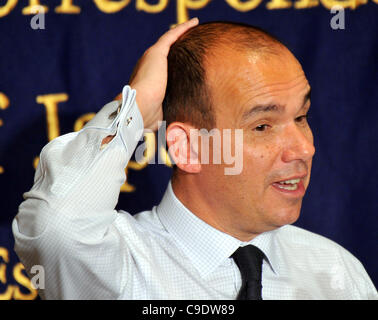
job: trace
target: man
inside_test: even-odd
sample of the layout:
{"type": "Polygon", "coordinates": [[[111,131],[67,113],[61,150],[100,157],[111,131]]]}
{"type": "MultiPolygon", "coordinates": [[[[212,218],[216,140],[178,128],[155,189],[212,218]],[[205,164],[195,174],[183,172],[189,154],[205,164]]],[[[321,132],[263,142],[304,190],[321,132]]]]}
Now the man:
{"type": "MultiPolygon", "coordinates": [[[[299,63],[287,48],[267,33],[254,27],[230,23],[210,23],[197,26],[199,20],[193,19],[165,33],[140,59],[128,85],[122,91],[122,103],[115,101],[105,105],[81,131],[60,136],[49,143],[42,150],[33,188],[26,193],[13,224],[16,251],[29,272],[35,263],[45,268],[45,289],[39,291],[42,298],[59,299],[363,299],[377,298],[377,292],[360,262],[347,251],[328,239],[290,225],[298,219],[304,193],[309,184],[312,159],[314,154],[313,137],[306,118],[310,103],[310,87],[299,63]],[[169,125],[166,132],[170,154],[176,165],[172,179],[159,206],[133,216],[124,211],[115,211],[121,185],[125,179],[124,170],[141,136],[143,127],[155,130],[164,116],[169,125]],[[216,129],[220,132],[242,130],[242,171],[236,174],[224,174],[228,163],[204,163],[197,160],[203,157],[201,128],[216,129]]],[[[238,141],[221,136],[221,145],[209,146],[210,158],[222,148],[236,148],[238,141]]]]}

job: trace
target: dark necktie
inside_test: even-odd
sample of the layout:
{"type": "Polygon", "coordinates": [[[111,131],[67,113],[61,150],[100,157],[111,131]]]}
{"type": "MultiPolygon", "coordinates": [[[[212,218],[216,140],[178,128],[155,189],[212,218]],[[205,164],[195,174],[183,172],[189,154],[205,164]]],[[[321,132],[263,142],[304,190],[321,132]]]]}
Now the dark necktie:
{"type": "Polygon", "coordinates": [[[262,251],[256,247],[252,245],[248,245],[243,247],[240,247],[233,253],[232,257],[237,265],[241,273],[242,281],[242,285],[240,291],[238,295],[237,300],[262,300],[261,293],[262,287],[261,280],[262,266],[262,262],[264,255],[262,251]]]}

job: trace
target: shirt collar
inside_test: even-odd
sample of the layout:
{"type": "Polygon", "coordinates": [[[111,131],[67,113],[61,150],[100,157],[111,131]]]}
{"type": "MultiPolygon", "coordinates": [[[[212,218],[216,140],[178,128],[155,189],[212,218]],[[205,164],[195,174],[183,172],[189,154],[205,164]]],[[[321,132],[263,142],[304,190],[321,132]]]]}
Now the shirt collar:
{"type": "Polygon", "coordinates": [[[274,242],[273,238],[276,230],[263,233],[248,242],[243,242],[211,226],[199,218],[183,205],[174,194],[170,181],[161,202],[156,208],[157,214],[161,222],[168,232],[174,237],[176,242],[182,249],[198,271],[202,277],[206,277],[229,258],[239,246],[243,246],[248,244],[252,244],[259,248],[265,255],[270,266],[275,273],[278,273],[278,265],[275,253],[274,242]]]}

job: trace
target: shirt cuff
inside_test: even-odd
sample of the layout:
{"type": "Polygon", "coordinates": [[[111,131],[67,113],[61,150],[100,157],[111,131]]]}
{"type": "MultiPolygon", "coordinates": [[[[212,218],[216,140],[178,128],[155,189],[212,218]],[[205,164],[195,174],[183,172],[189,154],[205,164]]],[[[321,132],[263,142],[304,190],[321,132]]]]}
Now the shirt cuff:
{"type": "Polygon", "coordinates": [[[113,101],[107,104],[97,113],[95,117],[88,122],[83,128],[83,130],[88,129],[100,129],[108,131],[108,135],[117,135],[112,141],[107,144],[102,146],[101,149],[106,149],[106,146],[115,140],[119,134],[128,155],[133,152],[138,142],[143,135],[144,126],[143,119],[135,99],[136,95],[136,90],[127,85],[122,89],[122,101],[119,100],[113,101]]]}
{"type": "Polygon", "coordinates": [[[121,126],[119,126],[120,131],[120,135],[127,152],[132,153],[135,149],[136,145],[143,135],[144,127],[143,119],[138,106],[135,99],[136,95],[136,90],[132,89],[127,85],[123,88],[122,97],[122,105],[120,109],[119,116],[119,122],[116,124],[121,123],[121,126]]]}

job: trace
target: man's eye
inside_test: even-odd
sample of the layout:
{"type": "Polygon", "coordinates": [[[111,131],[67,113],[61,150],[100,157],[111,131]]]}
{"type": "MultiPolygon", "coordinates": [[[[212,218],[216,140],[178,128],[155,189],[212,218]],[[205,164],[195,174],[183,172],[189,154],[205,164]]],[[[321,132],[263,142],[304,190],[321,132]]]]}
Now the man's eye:
{"type": "Polygon", "coordinates": [[[257,126],[254,130],[257,131],[261,132],[262,131],[266,131],[264,130],[268,128],[268,125],[266,124],[264,124],[262,125],[257,126]]]}
{"type": "Polygon", "coordinates": [[[297,122],[303,122],[308,119],[308,115],[303,115],[298,117],[294,120],[297,122]]]}

